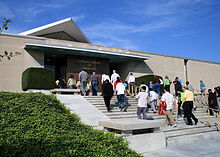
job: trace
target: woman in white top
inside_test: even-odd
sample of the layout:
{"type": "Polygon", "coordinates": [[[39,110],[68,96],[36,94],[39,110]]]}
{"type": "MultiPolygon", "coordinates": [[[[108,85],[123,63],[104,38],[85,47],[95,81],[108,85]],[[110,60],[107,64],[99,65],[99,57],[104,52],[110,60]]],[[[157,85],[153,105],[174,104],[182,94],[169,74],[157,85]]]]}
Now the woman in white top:
{"type": "Polygon", "coordinates": [[[75,89],[76,87],[76,80],[75,80],[73,75],[71,75],[68,80],[67,83],[68,87],[71,89],[75,89]]]}

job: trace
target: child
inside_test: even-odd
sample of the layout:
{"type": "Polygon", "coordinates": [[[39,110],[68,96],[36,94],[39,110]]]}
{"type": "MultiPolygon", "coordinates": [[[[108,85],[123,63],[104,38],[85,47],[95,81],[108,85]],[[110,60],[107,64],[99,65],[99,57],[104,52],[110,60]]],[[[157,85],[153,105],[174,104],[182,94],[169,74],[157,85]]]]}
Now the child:
{"type": "Polygon", "coordinates": [[[153,90],[153,84],[151,80],[149,83],[149,90],[153,90]]]}
{"type": "Polygon", "coordinates": [[[129,96],[130,94],[128,90],[128,82],[126,80],[125,83],[124,82],[126,96],[129,96]]]}
{"type": "Polygon", "coordinates": [[[178,117],[182,117],[182,113],[181,106],[182,104],[181,97],[178,97],[178,102],[177,100],[178,108],[178,117]]]}
{"type": "Polygon", "coordinates": [[[151,90],[150,90],[149,94],[150,98],[150,102],[151,108],[152,109],[154,114],[158,112],[156,112],[157,105],[158,95],[155,91],[151,90]]]}
{"type": "Polygon", "coordinates": [[[146,116],[147,108],[147,103],[148,93],[146,91],[146,87],[144,86],[141,87],[141,93],[140,91],[136,97],[138,100],[138,104],[137,113],[138,119],[142,119],[141,114],[143,115],[143,119],[147,119],[147,114],[146,116]]]}

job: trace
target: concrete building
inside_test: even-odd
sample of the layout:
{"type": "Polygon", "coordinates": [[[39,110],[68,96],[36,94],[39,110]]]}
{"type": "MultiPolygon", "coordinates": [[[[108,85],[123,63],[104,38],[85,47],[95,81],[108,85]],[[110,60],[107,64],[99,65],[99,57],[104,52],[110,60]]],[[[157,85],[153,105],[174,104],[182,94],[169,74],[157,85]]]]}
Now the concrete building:
{"type": "Polygon", "coordinates": [[[22,91],[21,82],[22,72],[30,67],[42,67],[51,69],[55,71],[56,79],[61,77],[68,78],[72,73],[77,78],[78,74],[83,67],[91,74],[95,70],[100,78],[102,73],[106,73],[110,74],[114,68],[120,75],[124,81],[127,77],[129,72],[133,72],[136,78],[143,75],[158,75],[164,77],[168,75],[173,81],[177,75],[184,83],[188,79],[195,89],[199,89],[199,81],[202,79],[208,88],[212,88],[220,84],[220,63],[216,63],[191,59],[172,56],[169,56],[146,52],[124,49],[94,45],[90,41],[71,19],[69,18],[40,27],[18,34],[10,34],[0,33],[0,53],[3,53],[5,50],[11,52],[20,52],[21,54],[14,57],[9,61],[5,59],[2,60],[0,68],[0,91],[22,91]]]}

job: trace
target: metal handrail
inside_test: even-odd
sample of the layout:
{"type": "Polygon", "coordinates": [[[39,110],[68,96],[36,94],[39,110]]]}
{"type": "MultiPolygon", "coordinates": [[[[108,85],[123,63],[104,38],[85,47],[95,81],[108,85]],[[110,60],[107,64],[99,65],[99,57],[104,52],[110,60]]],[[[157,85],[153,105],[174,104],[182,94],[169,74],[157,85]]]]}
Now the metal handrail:
{"type": "Polygon", "coordinates": [[[215,123],[214,124],[219,132],[220,130],[220,114],[219,116],[220,109],[215,109],[208,106],[204,106],[203,104],[202,108],[202,112],[201,110],[202,114],[202,121],[201,122],[206,125],[210,127],[211,127],[211,119],[210,110],[213,110],[211,111],[216,112],[216,116],[213,117],[215,118],[214,121],[215,123]],[[207,110],[208,112],[208,121],[205,121],[204,115],[204,111],[207,110]]]}
{"type": "Polygon", "coordinates": [[[140,86],[129,84],[128,85],[128,91],[129,95],[136,96],[138,93],[140,86]]]}

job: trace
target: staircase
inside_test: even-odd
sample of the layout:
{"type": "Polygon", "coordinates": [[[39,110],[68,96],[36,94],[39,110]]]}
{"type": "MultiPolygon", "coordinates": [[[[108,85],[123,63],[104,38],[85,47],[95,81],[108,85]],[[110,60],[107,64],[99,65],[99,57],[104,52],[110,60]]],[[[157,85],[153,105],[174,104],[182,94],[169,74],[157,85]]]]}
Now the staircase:
{"type": "MultiPolygon", "coordinates": [[[[217,128],[213,125],[209,127],[205,125],[200,122],[202,118],[202,108],[198,107],[196,111],[194,111],[195,116],[199,119],[199,123],[197,125],[189,126],[184,124],[183,118],[178,118],[178,122],[177,120],[178,125],[176,128],[166,127],[161,128],[161,131],[165,132],[167,140],[167,144],[169,145],[174,144],[185,142],[192,142],[204,139],[210,138],[214,138],[215,136],[219,136],[220,134],[217,130],[217,128]]],[[[130,96],[125,98],[125,101],[127,105],[127,112],[123,112],[118,109],[117,101],[117,97],[115,95],[111,100],[111,102],[112,112],[107,112],[107,110],[102,96],[85,96],[84,98],[86,99],[97,108],[105,114],[111,119],[120,119],[133,118],[137,118],[136,112],[137,110],[137,103],[138,103],[136,99],[130,96]]],[[[157,113],[155,114],[149,109],[147,116],[151,116],[155,119],[165,119],[165,115],[158,115],[157,113]]],[[[205,111],[203,115],[207,120],[208,115],[205,111]]],[[[197,104],[201,103],[201,99],[197,99],[197,104]]],[[[176,118],[176,110],[172,113],[174,114],[174,118],[176,118]]]]}

